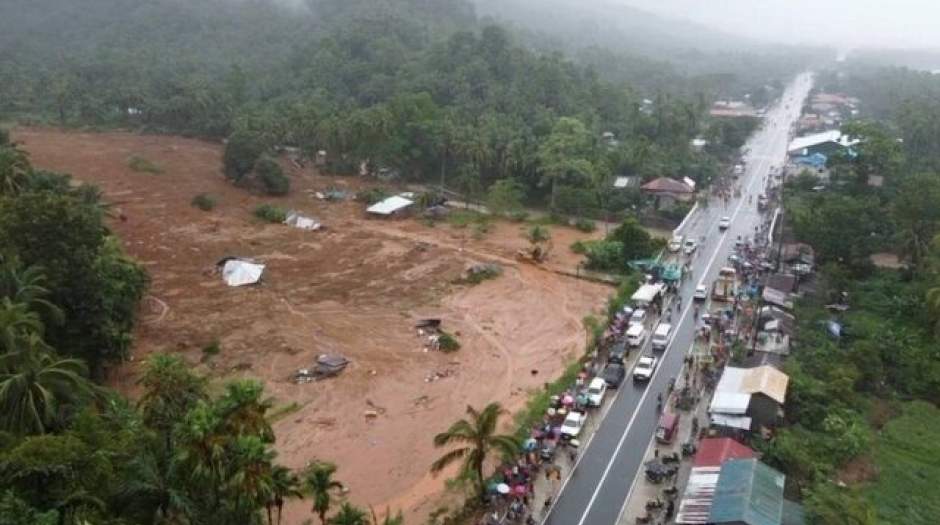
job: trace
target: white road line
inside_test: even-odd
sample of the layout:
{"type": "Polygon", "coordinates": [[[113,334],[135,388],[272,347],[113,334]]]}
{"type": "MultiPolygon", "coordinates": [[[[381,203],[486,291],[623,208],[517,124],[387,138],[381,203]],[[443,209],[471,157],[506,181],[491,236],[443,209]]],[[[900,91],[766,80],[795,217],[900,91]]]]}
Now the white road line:
{"type": "MultiPolygon", "coordinates": [[[[620,452],[642,406],[651,389],[647,388],[641,397],[599,481],[577,525],[584,525],[588,515],[599,493],[605,482],[616,459],[620,452]]],[[[726,230],[721,236],[713,254],[702,274],[702,280],[709,273],[720,250],[729,230],[726,230]]],[[[689,301],[679,318],[677,326],[681,326],[694,301],[689,301]]],[[[740,212],[745,200],[742,196],[732,216],[732,223],[740,212]]],[[[676,335],[674,333],[661,359],[665,360],[667,353],[672,350],[672,343],[676,335]]],[[[662,370],[658,366],[649,382],[653,383],[657,374],[662,370]]],[[[748,192],[753,187],[754,181],[758,178],[752,175],[748,188],[748,192]]],[[[768,160],[764,159],[759,165],[766,165],[768,160]]]]}

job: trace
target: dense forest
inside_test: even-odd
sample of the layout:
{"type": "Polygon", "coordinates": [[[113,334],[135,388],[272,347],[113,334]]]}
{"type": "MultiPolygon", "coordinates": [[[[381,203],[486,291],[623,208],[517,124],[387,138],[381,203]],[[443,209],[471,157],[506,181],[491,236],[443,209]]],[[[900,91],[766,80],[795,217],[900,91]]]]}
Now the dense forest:
{"type": "Polygon", "coordinates": [[[819,89],[841,91],[860,97],[862,110],[869,117],[843,125],[842,131],[862,141],[854,147],[857,156],[832,159],[830,182],[821,192],[817,177],[806,172],[785,184],[785,202],[793,236],[814,246],[820,278],[795,311],[799,322],[797,348],[785,367],[791,378],[786,418],[791,423],[762,448],[766,460],[788,473],[791,488],[804,496],[813,524],[931,523],[939,510],[936,487],[940,476],[936,461],[940,395],[940,218],[940,172],[937,167],[940,144],[931,124],[939,114],[934,94],[940,87],[940,78],[904,69],[852,67],[819,75],[819,89]],[[899,268],[877,266],[871,255],[883,252],[896,254],[904,264],[899,268]],[[846,303],[848,310],[832,307],[846,303]]]}
{"type": "Polygon", "coordinates": [[[729,123],[709,120],[705,112],[714,98],[744,94],[728,86],[751,85],[758,106],[777,96],[782,81],[805,62],[803,55],[793,54],[790,61],[728,54],[693,57],[700,69],[692,74],[670,64],[598,47],[568,50],[581,56],[577,60],[477,16],[473,5],[463,0],[390,2],[322,0],[287,3],[224,0],[176,1],[95,0],[81,4],[17,0],[0,23],[0,117],[64,125],[122,126],[141,130],[221,138],[233,136],[261,151],[276,145],[295,145],[308,152],[327,150],[331,172],[355,173],[363,160],[374,170],[389,169],[410,180],[432,181],[465,194],[480,194],[495,181],[510,178],[522,185],[530,202],[582,209],[603,207],[596,195],[606,190],[613,175],[689,177],[705,185],[719,168],[720,152],[734,151],[744,133],[728,132],[729,123]],[[575,146],[565,151],[575,169],[547,165],[543,144],[570,139],[575,146]],[[689,140],[699,134],[713,139],[712,151],[702,154],[689,149],[689,140]],[[602,141],[604,132],[613,133],[616,142],[602,141]]]}

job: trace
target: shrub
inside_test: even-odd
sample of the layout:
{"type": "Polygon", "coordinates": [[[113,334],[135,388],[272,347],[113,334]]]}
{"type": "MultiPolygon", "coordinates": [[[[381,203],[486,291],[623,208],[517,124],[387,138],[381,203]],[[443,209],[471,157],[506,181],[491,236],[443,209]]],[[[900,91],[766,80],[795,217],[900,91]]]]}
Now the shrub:
{"type": "Polygon", "coordinates": [[[202,352],[205,359],[216,355],[221,352],[221,346],[219,340],[213,340],[212,342],[202,348],[202,352]]]}
{"type": "Polygon", "coordinates": [[[266,203],[258,206],[254,211],[254,215],[258,218],[271,223],[280,223],[286,220],[286,210],[276,206],[266,203]]]}
{"type": "Polygon", "coordinates": [[[368,205],[372,205],[385,199],[390,195],[387,191],[381,188],[371,188],[369,189],[361,190],[356,193],[356,199],[364,202],[368,205]]]}
{"type": "Polygon", "coordinates": [[[507,216],[511,221],[516,222],[523,222],[528,219],[529,213],[523,210],[519,210],[508,213],[507,216]]]}
{"type": "Polygon", "coordinates": [[[627,261],[622,258],[623,248],[623,244],[618,241],[594,241],[585,244],[587,261],[585,266],[589,269],[607,271],[621,272],[625,270],[627,261]]]}
{"type": "Polygon", "coordinates": [[[582,232],[588,233],[592,232],[596,230],[596,224],[594,221],[584,218],[579,218],[575,220],[574,225],[575,228],[582,232]]]}
{"type": "Polygon", "coordinates": [[[265,145],[261,138],[250,132],[244,131],[237,131],[228,137],[223,156],[224,175],[231,180],[238,182],[253,170],[256,162],[265,150],[265,145]]]}
{"type": "Polygon", "coordinates": [[[478,284],[486,280],[498,277],[502,272],[502,268],[496,264],[476,264],[466,270],[462,278],[458,281],[459,283],[474,284],[478,284]]]}
{"type": "Polygon", "coordinates": [[[269,194],[278,196],[287,194],[290,189],[290,181],[288,177],[284,175],[283,171],[279,164],[273,159],[265,155],[259,158],[254,166],[254,172],[257,176],[260,183],[265,192],[269,194]]]}
{"type": "Polygon", "coordinates": [[[215,198],[205,193],[202,193],[195,196],[191,201],[191,205],[204,211],[211,211],[216,206],[217,202],[215,198]]]}
{"type": "Polygon", "coordinates": [[[154,163],[141,157],[134,155],[128,161],[128,165],[133,171],[146,173],[159,174],[163,173],[163,169],[154,163]]]}
{"type": "Polygon", "coordinates": [[[443,352],[448,353],[453,352],[459,350],[461,346],[458,340],[452,335],[446,332],[441,332],[438,339],[438,343],[439,349],[443,352]]]}
{"type": "Polygon", "coordinates": [[[588,245],[586,241],[581,240],[573,242],[570,246],[570,250],[574,253],[579,254],[583,254],[587,253],[587,247],[588,245]]]}

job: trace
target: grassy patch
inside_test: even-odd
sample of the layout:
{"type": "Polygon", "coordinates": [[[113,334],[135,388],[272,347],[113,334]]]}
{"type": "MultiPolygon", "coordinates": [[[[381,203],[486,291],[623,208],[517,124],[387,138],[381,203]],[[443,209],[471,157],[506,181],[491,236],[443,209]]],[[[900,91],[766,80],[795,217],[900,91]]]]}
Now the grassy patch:
{"type": "Polygon", "coordinates": [[[221,351],[221,346],[219,340],[214,340],[202,348],[202,352],[205,360],[220,353],[221,351]]]}
{"type": "Polygon", "coordinates": [[[286,220],[286,210],[276,206],[266,203],[258,206],[254,211],[254,216],[269,223],[280,223],[286,220]]]}
{"type": "Polygon", "coordinates": [[[163,173],[163,169],[151,161],[136,155],[132,155],[128,161],[128,165],[133,171],[143,173],[159,174],[163,173]]]}
{"type": "Polygon", "coordinates": [[[940,409],[930,404],[918,401],[905,404],[901,416],[892,420],[885,425],[875,442],[874,453],[878,474],[878,480],[864,490],[867,498],[874,503],[877,510],[879,523],[912,525],[936,523],[937,516],[940,516],[940,500],[937,496],[940,485],[940,409]]]}
{"type": "Polygon", "coordinates": [[[547,384],[537,392],[532,394],[525,407],[514,416],[515,434],[520,440],[527,439],[530,435],[532,427],[541,421],[550,405],[550,400],[552,396],[561,394],[567,388],[573,385],[582,366],[582,361],[578,360],[570,365],[560,377],[554,381],[547,384]]]}
{"type": "Polygon", "coordinates": [[[578,230],[585,233],[590,233],[596,231],[596,223],[592,220],[584,218],[579,218],[574,221],[573,226],[578,230]]]}
{"type": "Polygon", "coordinates": [[[203,211],[211,211],[217,205],[217,200],[213,197],[204,193],[202,193],[195,196],[191,201],[191,205],[203,211]]]}
{"type": "Polygon", "coordinates": [[[464,228],[470,225],[484,225],[481,227],[488,230],[488,225],[491,220],[489,216],[472,210],[453,210],[447,217],[447,221],[453,228],[464,228]]]}

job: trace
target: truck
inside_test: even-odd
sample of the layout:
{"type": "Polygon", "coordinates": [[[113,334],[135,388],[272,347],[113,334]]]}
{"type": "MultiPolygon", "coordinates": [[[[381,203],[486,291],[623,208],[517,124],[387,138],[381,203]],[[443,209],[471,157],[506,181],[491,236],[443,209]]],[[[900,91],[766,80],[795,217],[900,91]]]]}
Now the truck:
{"type": "Polygon", "coordinates": [[[712,287],[712,299],[718,301],[728,301],[733,300],[737,292],[737,282],[735,269],[730,267],[724,267],[719,270],[719,274],[712,287]]]}

